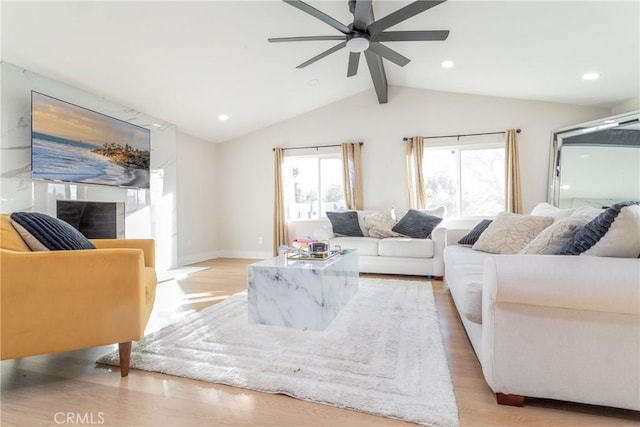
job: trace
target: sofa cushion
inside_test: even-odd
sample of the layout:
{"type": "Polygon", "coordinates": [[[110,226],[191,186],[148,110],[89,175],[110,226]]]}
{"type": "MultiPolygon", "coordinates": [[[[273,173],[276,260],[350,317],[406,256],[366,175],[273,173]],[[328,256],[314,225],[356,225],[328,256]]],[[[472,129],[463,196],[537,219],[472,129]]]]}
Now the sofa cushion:
{"type": "Polygon", "coordinates": [[[373,212],[365,216],[364,222],[369,236],[378,238],[395,237],[400,235],[392,230],[393,226],[397,223],[393,209],[393,208],[382,211],[373,212]]]}
{"type": "Polygon", "coordinates": [[[28,246],[32,242],[31,250],[63,250],[86,249],[95,249],[95,246],[84,236],[77,230],[67,223],[61,220],[45,214],[30,212],[17,212],[11,214],[11,220],[21,226],[18,232],[26,233],[23,236],[28,246]],[[37,240],[37,244],[33,243],[37,240]]]}
{"type": "Polygon", "coordinates": [[[11,222],[9,214],[0,214],[0,245],[2,249],[24,252],[30,252],[31,250],[11,222]]]}
{"type": "Polygon", "coordinates": [[[480,236],[488,227],[491,224],[492,220],[485,219],[479,223],[468,233],[460,239],[457,243],[461,245],[472,245],[476,243],[480,236]]]}
{"type": "Polygon", "coordinates": [[[344,211],[340,212],[325,212],[332,225],[333,232],[338,235],[345,236],[364,236],[359,224],[358,215],[356,211],[344,211]]]}
{"type": "Polygon", "coordinates": [[[331,246],[339,245],[343,249],[356,249],[359,256],[367,255],[368,256],[378,256],[378,245],[379,239],[370,237],[352,237],[344,236],[342,237],[336,237],[330,240],[331,246]]]}
{"type": "Polygon", "coordinates": [[[434,216],[411,208],[398,222],[391,230],[407,237],[420,238],[425,239],[429,237],[433,229],[442,221],[441,217],[434,216]]]}
{"type": "Polygon", "coordinates": [[[484,263],[488,257],[493,255],[483,252],[475,251],[468,247],[458,245],[446,246],[443,254],[445,265],[445,277],[455,301],[458,312],[472,322],[482,324],[482,290],[484,263]]]}
{"type": "Polygon", "coordinates": [[[496,216],[485,232],[483,232],[477,242],[473,245],[472,249],[490,253],[509,254],[513,254],[517,253],[521,250],[543,230],[553,223],[553,218],[521,214],[502,212],[496,216]]]}
{"type": "Polygon", "coordinates": [[[381,239],[378,244],[378,255],[382,256],[393,257],[418,258],[432,258],[434,253],[433,246],[433,241],[430,239],[416,239],[404,237],[394,237],[390,238],[381,239]]]}
{"type": "Polygon", "coordinates": [[[560,249],[557,253],[561,255],[578,255],[583,253],[585,255],[633,258],[639,257],[640,252],[640,202],[628,201],[615,204],[608,208],[578,231],[570,242],[560,249]]]}
{"type": "Polygon", "coordinates": [[[567,243],[574,237],[576,233],[586,225],[592,218],[586,215],[573,215],[559,219],[556,219],[554,223],[545,229],[524,247],[520,252],[522,254],[555,254],[567,243]]]}

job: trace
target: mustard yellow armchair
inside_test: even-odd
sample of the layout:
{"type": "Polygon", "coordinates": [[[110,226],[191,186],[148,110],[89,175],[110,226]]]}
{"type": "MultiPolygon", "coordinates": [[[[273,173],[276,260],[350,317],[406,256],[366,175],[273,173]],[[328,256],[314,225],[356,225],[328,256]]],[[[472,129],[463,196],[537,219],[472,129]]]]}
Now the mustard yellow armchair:
{"type": "Polygon", "coordinates": [[[119,344],[121,377],[128,376],[131,342],[142,338],[153,306],[157,281],[154,260],[154,241],[150,239],[107,239],[91,240],[97,249],[41,252],[32,252],[13,227],[7,214],[0,214],[0,360],[11,359],[40,354],[68,351],[115,343],[119,344]]]}

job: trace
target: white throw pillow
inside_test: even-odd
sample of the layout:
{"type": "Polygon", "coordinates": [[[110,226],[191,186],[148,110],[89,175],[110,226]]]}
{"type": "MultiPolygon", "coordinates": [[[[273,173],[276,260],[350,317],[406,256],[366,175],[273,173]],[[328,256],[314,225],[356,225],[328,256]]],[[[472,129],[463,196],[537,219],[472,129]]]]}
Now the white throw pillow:
{"type": "Polygon", "coordinates": [[[596,217],[604,211],[604,209],[600,208],[596,208],[588,206],[583,206],[575,209],[572,215],[588,216],[592,218],[592,219],[596,217]]]}
{"type": "Polygon", "coordinates": [[[532,210],[531,215],[540,216],[552,217],[556,220],[564,218],[570,216],[575,210],[575,208],[562,209],[545,202],[540,203],[532,210]]]}
{"type": "Polygon", "coordinates": [[[606,257],[613,257],[636,258],[640,255],[640,205],[633,205],[622,208],[606,233],[597,243],[580,255],[586,255],[606,257]]]}
{"type": "Polygon", "coordinates": [[[553,224],[546,228],[524,247],[520,252],[522,254],[556,254],[566,243],[570,241],[579,230],[586,224],[592,220],[592,216],[582,215],[572,215],[567,217],[555,220],[553,224]]]}
{"type": "Polygon", "coordinates": [[[358,222],[363,234],[365,237],[369,236],[367,227],[366,226],[365,221],[365,217],[370,214],[374,212],[376,212],[372,210],[358,210],[356,211],[358,219],[358,222]]]}
{"type": "Polygon", "coordinates": [[[370,237],[380,238],[395,237],[399,236],[399,234],[391,230],[396,223],[395,214],[393,208],[385,210],[371,213],[364,217],[365,226],[370,237]]]}
{"type": "Polygon", "coordinates": [[[490,253],[503,254],[514,254],[519,252],[532,240],[547,227],[553,223],[553,217],[546,217],[503,212],[497,215],[496,217],[486,230],[481,234],[478,240],[472,247],[472,249],[490,253]]]}

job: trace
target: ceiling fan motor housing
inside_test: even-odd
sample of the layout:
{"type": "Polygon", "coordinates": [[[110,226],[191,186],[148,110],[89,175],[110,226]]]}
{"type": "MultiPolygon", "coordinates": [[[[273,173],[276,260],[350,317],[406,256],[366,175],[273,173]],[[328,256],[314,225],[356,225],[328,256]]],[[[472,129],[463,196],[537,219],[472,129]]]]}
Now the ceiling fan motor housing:
{"type": "Polygon", "coordinates": [[[369,39],[369,35],[365,33],[353,30],[347,37],[347,48],[352,52],[362,52],[368,49],[370,44],[369,39]]]}

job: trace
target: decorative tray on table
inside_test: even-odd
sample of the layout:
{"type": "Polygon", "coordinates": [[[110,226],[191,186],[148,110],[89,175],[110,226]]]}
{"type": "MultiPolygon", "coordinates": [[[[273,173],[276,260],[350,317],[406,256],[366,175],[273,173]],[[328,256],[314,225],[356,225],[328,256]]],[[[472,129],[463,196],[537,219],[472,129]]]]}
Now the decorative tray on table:
{"type": "Polygon", "coordinates": [[[341,248],[338,246],[327,251],[319,251],[313,252],[307,249],[302,248],[292,251],[286,252],[286,258],[293,260],[302,260],[323,261],[331,258],[341,253],[342,252],[341,248]]]}

